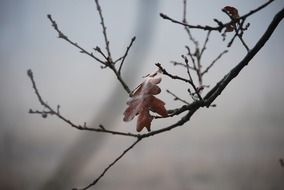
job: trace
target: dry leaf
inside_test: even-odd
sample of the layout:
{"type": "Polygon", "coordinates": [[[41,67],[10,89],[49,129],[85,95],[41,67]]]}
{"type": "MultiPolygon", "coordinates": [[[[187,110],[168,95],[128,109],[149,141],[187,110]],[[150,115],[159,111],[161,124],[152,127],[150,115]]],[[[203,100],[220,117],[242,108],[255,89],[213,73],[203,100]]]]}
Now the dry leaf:
{"type": "Polygon", "coordinates": [[[238,10],[234,7],[230,6],[226,6],[223,8],[223,12],[224,11],[230,16],[235,19],[238,19],[239,17],[238,10]]]}
{"type": "Polygon", "coordinates": [[[139,133],[145,126],[149,132],[151,129],[151,123],[153,119],[153,117],[150,113],[150,111],[154,112],[158,114],[163,117],[165,117],[168,115],[166,110],[164,106],[165,104],[163,101],[154,96],[158,94],[162,91],[161,90],[158,85],[161,81],[161,77],[159,76],[159,72],[154,73],[145,77],[145,81],[138,86],[131,94],[131,99],[127,102],[128,106],[124,113],[124,117],[123,120],[125,121],[129,121],[133,119],[138,114],[137,125],[136,129],[139,133]]]}
{"type": "MultiPolygon", "coordinates": [[[[239,18],[239,14],[237,9],[235,7],[229,6],[225,6],[222,10],[228,14],[231,18],[233,20],[237,20],[239,18]]],[[[225,32],[231,32],[235,30],[236,26],[236,22],[234,22],[232,23],[227,25],[226,28],[225,32]]]]}

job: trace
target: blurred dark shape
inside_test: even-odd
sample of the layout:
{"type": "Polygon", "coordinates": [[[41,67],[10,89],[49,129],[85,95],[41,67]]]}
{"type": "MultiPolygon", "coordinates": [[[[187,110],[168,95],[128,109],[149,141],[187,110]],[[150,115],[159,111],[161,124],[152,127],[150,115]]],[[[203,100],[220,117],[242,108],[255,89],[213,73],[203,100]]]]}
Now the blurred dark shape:
{"type": "MultiPolygon", "coordinates": [[[[67,150],[61,161],[58,165],[57,168],[42,187],[41,190],[60,189],[70,189],[78,184],[74,184],[74,180],[79,178],[81,172],[88,163],[95,153],[100,149],[103,142],[107,136],[106,135],[98,134],[91,132],[83,132],[74,143],[69,150],[67,150]]],[[[137,3],[138,8],[136,24],[133,36],[135,35],[137,39],[131,51],[130,55],[126,58],[126,62],[124,66],[124,72],[123,77],[131,89],[134,84],[135,80],[139,78],[139,72],[142,68],[144,64],[143,61],[147,55],[151,45],[157,21],[159,17],[157,12],[159,1],[157,0],[144,0],[137,3]]],[[[101,123],[107,126],[109,129],[115,126],[114,122],[115,122],[119,115],[122,117],[122,108],[121,102],[125,101],[127,95],[122,89],[121,84],[117,82],[116,85],[105,102],[103,108],[100,108],[100,113],[95,117],[90,125],[96,127],[101,123]]],[[[127,42],[131,40],[131,35],[129,39],[125,39],[127,42]]]]}
{"type": "Polygon", "coordinates": [[[280,158],[279,160],[280,164],[281,167],[284,168],[284,159],[280,158]]]}

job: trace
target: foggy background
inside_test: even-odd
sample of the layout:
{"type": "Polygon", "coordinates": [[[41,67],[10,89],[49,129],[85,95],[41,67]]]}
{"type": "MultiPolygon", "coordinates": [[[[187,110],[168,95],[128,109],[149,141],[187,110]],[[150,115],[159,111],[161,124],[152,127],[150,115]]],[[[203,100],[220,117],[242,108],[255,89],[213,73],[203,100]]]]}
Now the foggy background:
{"type": "MultiPolygon", "coordinates": [[[[126,123],[122,122],[123,112],[126,107],[127,96],[110,70],[106,69],[102,70],[99,64],[58,37],[45,15],[51,14],[63,32],[71,39],[90,51],[98,45],[104,50],[104,42],[99,17],[93,0],[53,0],[45,1],[28,0],[24,1],[10,0],[0,0],[0,189],[69,189],[86,185],[98,176],[108,164],[114,160],[134,139],[73,129],[55,117],[42,118],[38,115],[28,115],[29,108],[42,110],[37,100],[26,73],[27,69],[32,69],[42,97],[52,106],[61,105],[61,113],[79,125],[85,123],[95,127],[102,124],[109,129],[135,133],[136,120],[126,123]]],[[[218,189],[236,189],[279,190],[284,188],[284,169],[280,167],[279,158],[284,157],[284,103],[283,99],[284,91],[283,37],[284,27],[283,20],[270,39],[252,61],[226,89],[216,101],[217,107],[199,110],[186,125],[175,130],[142,141],[111,169],[93,189],[134,189],[138,190],[155,189],[207,190],[218,189]]],[[[156,70],[154,63],[159,62],[171,72],[186,76],[186,71],[169,63],[172,60],[181,61],[180,55],[186,52],[184,46],[189,44],[186,34],[182,27],[161,19],[158,14],[162,12],[176,19],[182,19],[182,1],[124,0],[101,0],[102,7],[113,57],[121,57],[134,34],[137,38],[126,60],[123,75],[132,90],[143,80],[141,77],[156,70]]],[[[262,4],[264,0],[215,1],[193,0],[188,2],[188,20],[191,24],[214,25],[213,18],[226,21],[228,17],[220,10],[227,5],[238,7],[240,15],[262,4]]],[[[251,48],[266,29],[272,18],[284,5],[283,0],[278,0],[247,20],[252,24],[243,37],[251,48]]],[[[242,59],[246,52],[237,39],[232,48],[212,69],[204,79],[206,84],[213,86],[225,74],[242,59]]],[[[163,77],[161,86],[163,90],[159,97],[165,101],[168,109],[180,106],[165,90],[169,89],[181,97],[189,99],[185,90],[187,86],[163,77]]],[[[204,56],[203,65],[209,64],[226,46],[218,33],[213,33],[204,56]]],[[[178,119],[177,118],[152,122],[152,129],[158,129],[178,119]]],[[[204,42],[205,32],[191,30],[196,39],[204,42]]]]}

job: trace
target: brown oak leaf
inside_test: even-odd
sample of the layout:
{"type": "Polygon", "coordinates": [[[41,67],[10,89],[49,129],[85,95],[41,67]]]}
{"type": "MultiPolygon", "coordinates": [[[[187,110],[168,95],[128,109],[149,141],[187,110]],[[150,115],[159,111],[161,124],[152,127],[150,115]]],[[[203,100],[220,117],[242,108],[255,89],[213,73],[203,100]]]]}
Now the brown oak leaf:
{"type": "Polygon", "coordinates": [[[158,114],[163,117],[165,117],[168,115],[166,110],[164,106],[165,104],[163,101],[154,96],[158,94],[162,91],[158,85],[161,81],[161,77],[159,76],[159,72],[154,73],[154,74],[146,76],[144,82],[139,85],[130,95],[131,98],[127,103],[128,106],[124,113],[124,116],[123,120],[125,121],[129,121],[133,119],[137,114],[138,116],[136,129],[139,133],[144,127],[149,131],[151,131],[151,123],[153,119],[153,117],[150,113],[150,111],[154,112],[158,114]]]}
{"type": "Polygon", "coordinates": [[[223,8],[223,12],[224,11],[230,16],[234,19],[238,19],[239,18],[239,14],[237,9],[234,7],[230,6],[226,6],[223,8]]]}
{"type": "MultiPolygon", "coordinates": [[[[239,19],[239,15],[238,11],[235,7],[229,6],[225,6],[222,10],[229,16],[230,16],[233,21],[236,20],[238,20],[239,19]]],[[[231,32],[235,30],[236,26],[236,22],[233,22],[229,24],[226,27],[225,33],[226,32],[231,32]]]]}

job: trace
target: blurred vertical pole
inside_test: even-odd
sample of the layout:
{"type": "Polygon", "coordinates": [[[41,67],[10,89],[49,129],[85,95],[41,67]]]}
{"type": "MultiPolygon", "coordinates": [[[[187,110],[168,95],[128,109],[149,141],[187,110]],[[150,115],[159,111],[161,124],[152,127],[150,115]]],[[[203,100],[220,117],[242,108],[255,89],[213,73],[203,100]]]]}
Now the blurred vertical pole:
{"type": "MultiPolygon", "coordinates": [[[[101,145],[106,135],[98,134],[91,132],[83,132],[66,152],[62,158],[56,169],[50,177],[41,188],[42,190],[59,189],[65,189],[70,188],[75,185],[74,180],[80,177],[80,173],[96,152],[102,147],[101,145]]],[[[158,19],[158,11],[159,0],[144,0],[142,1],[137,1],[138,11],[137,13],[136,26],[134,30],[134,34],[137,38],[137,39],[131,53],[127,59],[124,69],[123,77],[132,88],[134,82],[140,76],[139,73],[144,64],[145,57],[147,56],[149,47],[150,47],[153,40],[156,23],[158,19]]],[[[125,100],[126,95],[124,91],[122,91],[119,83],[117,81],[116,85],[105,102],[103,108],[100,108],[100,113],[94,117],[90,126],[96,126],[101,123],[105,124],[109,128],[115,126],[115,121],[121,114],[121,110],[123,110],[121,103],[125,100]]],[[[125,40],[129,41],[131,37],[125,40]]]]}

